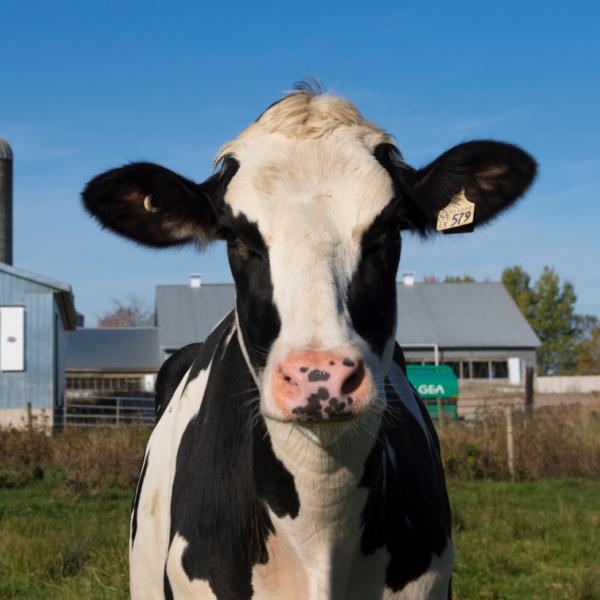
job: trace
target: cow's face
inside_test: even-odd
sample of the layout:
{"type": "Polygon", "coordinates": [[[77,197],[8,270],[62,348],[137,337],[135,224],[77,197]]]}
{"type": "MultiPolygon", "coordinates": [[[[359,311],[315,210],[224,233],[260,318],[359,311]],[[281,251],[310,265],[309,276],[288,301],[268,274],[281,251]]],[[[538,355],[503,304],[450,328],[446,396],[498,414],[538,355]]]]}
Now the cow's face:
{"type": "Polygon", "coordinates": [[[350,103],[331,97],[298,92],[277,103],[220,153],[220,171],[200,186],[156,165],[138,163],[105,173],[92,180],[83,194],[86,207],[105,225],[141,243],[157,246],[225,239],[237,292],[236,313],[241,346],[260,392],[262,413],[282,421],[313,422],[349,420],[359,415],[378,413],[385,403],[383,382],[393,356],[396,316],[395,280],[400,254],[400,230],[409,229],[424,235],[435,230],[438,213],[462,193],[475,204],[474,223],[484,223],[515,201],[527,189],[535,174],[535,161],[518,147],[496,142],[472,142],[452,148],[424,169],[414,170],[405,164],[385,133],[366,121],[350,103]]]}

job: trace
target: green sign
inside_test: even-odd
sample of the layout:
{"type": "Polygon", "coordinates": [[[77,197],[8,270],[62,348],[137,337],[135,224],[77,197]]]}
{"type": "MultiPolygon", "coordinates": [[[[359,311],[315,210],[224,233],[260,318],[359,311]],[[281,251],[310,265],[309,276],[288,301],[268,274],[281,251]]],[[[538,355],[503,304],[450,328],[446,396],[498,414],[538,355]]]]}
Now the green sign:
{"type": "Polygon", "coordinates": [[[458,396],[458,380],[454,372],[450,366],[446,365],[421,365],[407,364],[407,375],[410,382],[415,388],[422,399],[449,398],[454,398],[458,396]]]}

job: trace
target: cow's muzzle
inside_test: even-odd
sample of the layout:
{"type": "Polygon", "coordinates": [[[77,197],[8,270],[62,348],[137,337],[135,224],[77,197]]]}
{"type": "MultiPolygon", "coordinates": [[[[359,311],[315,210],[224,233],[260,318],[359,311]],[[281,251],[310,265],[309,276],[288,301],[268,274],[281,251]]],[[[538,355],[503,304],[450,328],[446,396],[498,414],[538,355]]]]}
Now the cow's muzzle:
{"type": "Polygon", "coordinates": [[[331,352],[306,350],[291,354],[276,366],[272,379],[272,392],[275,403],[283,413],[285,420],[319,422],[352,418],[361,412],[373,386],[363,360],[353,356],[347,356],[331,352]]]}

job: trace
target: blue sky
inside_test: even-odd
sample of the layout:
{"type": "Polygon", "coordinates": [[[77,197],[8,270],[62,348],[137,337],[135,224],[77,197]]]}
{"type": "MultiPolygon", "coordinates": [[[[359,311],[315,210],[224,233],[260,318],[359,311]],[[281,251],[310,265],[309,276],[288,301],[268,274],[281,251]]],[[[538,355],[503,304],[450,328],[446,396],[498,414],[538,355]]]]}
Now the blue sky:
{"type": "Polygon", "coordinates": [[[420,167],[454,144],[474,138],[496,138],[520,144],[538,158],[541,170],[537,184],[518,208],[488,228],[463,236],[443,236],[429,243],[408,236],[404,242],[401,269],[417,271],[417,277],[465,273],[497,281],[504,266],[520,264],[536,278],[546,264],[575,284],[579,311],[600,315],[600,4],[593,2],[514,2],[281,2],[17,2],[4,9],[0,23],[2,66],[0,72],[0,136],[11,142],[15,155],[15,266],[73,284],[77,305],[89,324],[116,299],[135,293],[153,305],[155,283],[184,283],[190,272],[201,272],[207,282],[231,281],[223,248],[219,244],[200,255],[192,249],[157,251],[145,250],[100,230],[80,209],[79,194],[86,181],[98,172],[131,160],[153,160],[200,181],[209,174],[212,157],[223,142],[232,138],[299,78],[317,76],[325,88],[353,100],[365,115],[395,135],[407,161],[420,167]]]}

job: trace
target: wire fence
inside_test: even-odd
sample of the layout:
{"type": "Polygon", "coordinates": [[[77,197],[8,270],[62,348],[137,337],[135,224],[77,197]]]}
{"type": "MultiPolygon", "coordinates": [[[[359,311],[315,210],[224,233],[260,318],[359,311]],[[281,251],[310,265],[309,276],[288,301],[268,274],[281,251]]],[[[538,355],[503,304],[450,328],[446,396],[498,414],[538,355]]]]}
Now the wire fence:
{"type": "Polygon", "coordinates": [[[65,399],[63,422],[63,427],[103,427],[110,426],[117,427],[134,424],[155,425],[155,401],[154,396],[97,396],[95,397],[70,397],[65,399]]]}

